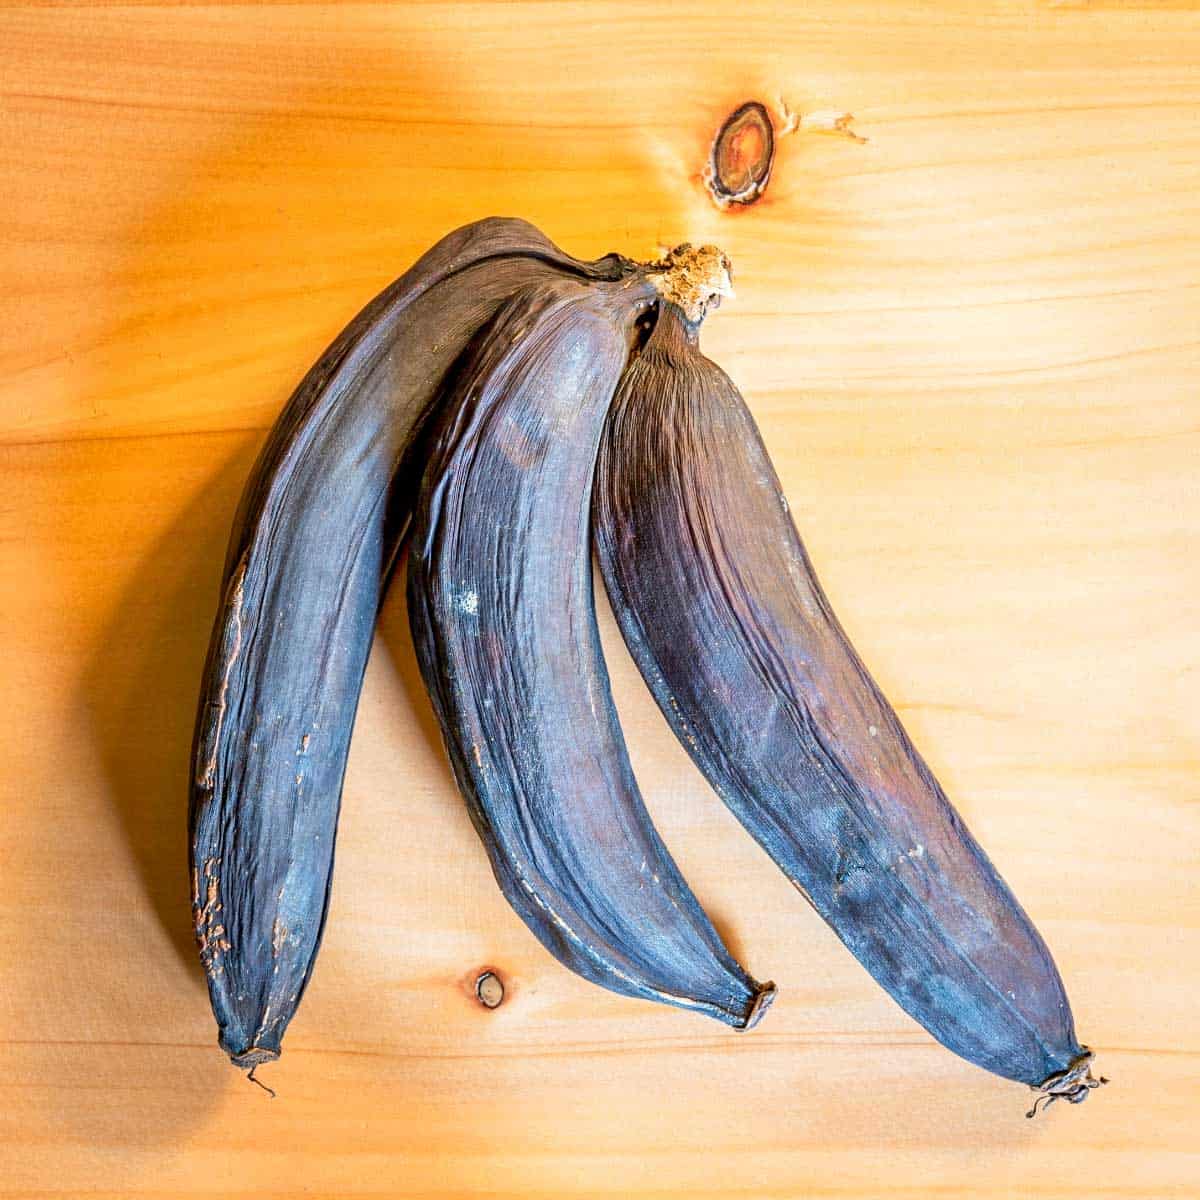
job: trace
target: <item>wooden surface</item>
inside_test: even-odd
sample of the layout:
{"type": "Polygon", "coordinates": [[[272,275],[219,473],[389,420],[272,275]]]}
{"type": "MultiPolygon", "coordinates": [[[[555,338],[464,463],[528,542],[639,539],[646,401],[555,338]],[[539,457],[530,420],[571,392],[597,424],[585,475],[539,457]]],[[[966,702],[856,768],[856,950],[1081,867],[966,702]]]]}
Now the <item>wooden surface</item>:
{"type": "Polygon", "coordinates": [[[1200,1196],[1200,853],[1200,567],[1200,10],[1188,3],[656,5],[5,7],[0,11],[0,561],[6,765],[0,785],[0,1196],[978,1197],[1200,1196]],[[252,1088],[221,1056],[190,938],[184,837],[188,741],[227,525],[256,446],[298,378],[346,319],[445,230],[490,213],[527,216],[573,253],[651,255],[660,241],[718,239],[734,258],[738,297],[709,322],[704,346],[743,385],[835,607],[936,771],[1053,946],[1085,1039],[1115,1083],[1083,1106],[1024,1121],[1028,1094],[942,1051],[880,992],[709,793],[648,700],[605,611],[603,631],[634,761],[659,827],[737,954],[782,990],[771,1016],[751,1035],[594,988],[555,964],[503,902],[453,786],[414,667],[400,595],[385,610],[355,733],[327,944],[280,1063],[261,1072],[279,1098],[252,1088]],[[800,111],[851,110],[866,144],[811,133],[783,139],[767,197],[751,211],[718,214],[697,183],[710,131],[742,99],[782,97],[800,111]],[[469,989],[485,964],[509,981],[504,1006],[485,1012],[469,989]]]}

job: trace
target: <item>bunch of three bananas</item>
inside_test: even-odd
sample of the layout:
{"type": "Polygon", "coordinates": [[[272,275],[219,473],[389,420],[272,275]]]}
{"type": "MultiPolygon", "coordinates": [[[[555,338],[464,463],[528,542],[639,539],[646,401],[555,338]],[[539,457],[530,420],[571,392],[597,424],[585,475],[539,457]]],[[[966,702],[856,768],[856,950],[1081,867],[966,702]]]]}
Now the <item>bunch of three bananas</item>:
{"type": "Polygon", "coordinates": [[[1041,937],[959,818],[843,634],[815,577],[754,422],[732,381],[697,349],[699,325],[729,287],[728,263],[715,248],[682,246],[657,263],[571,259],[525,221],[488,219],[449,234],[354,320],[301,382],[261,452],[236,516],[198,713],[190,814],[194,922],[223,1048],[246,1069],[274,1058],[312,972],[328,907],[337,818],[353,720],[380,602],[399,549],[407,542],[409,607],[414,644],[456,777],[506,897],[550,952],[582,976],[618,992],[700,1011],[740,1029],[754,1025],[774,996],[732,957],[658,837],[637,789],[612,701],[592,604],[592,546],[627,644],[671,726],[721,797],[871,973],[937,1039],[968,1060],[1053,1098],[1083,1099],[1094,1085],[1057,970],[1041,937]]]}

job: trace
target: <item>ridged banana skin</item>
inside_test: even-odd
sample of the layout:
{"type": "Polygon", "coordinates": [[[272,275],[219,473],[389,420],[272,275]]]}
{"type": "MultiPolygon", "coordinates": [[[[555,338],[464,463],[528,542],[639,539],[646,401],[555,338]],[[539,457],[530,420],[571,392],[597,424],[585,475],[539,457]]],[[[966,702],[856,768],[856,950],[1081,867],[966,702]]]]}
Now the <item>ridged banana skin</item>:
{"type": "Polygon", "coordinates": [[[613,991],[701,1011],[739,1028],[753,1022],[774,991],[760,986],[733,960],[683,879],[650,821],[635,783],[613,706],[596,624],[588,531],[592,476],[607,406],[628,353],[634,317],[649,289],[558,282],[532,288],[505,306],[460,374],[423,480],[409,556],[409,611],[417,653],[458,781],[505,896],[549,951],[575,972],[613,991]]]}
{"type": "Polygon", "coordinates": [[[223,591],[202,683],[195,738],[189,823],[194,923],[222,1048],[243,1068],[278,1056],[281,1038],[305,990],[318,950],[328,905],[338,810],[353,721],[387,572],[406,531],[420,469],[406,460],[446,373],[472,337],[507,297],[526,285],[565,274],[582,279],[622,277],[630,266],[613,257],[588,265],[564,255],[526,222],[493,218],[451,233],[358,315],[305,377],[269,436],[245,490],[231,536],[223,591]]]}
{"type": "Polygon", "coordinates": [[[659,705],[683,744],[726,803],[882,986],[937,1039],[964,1058],[1000,1075],[1036,1086],[1077,1065],[1081,1051],[1060,976],[1042,938],[951,805],[844,635],[815,576],[755,423],[736,388],[698,349],[695,329],[666,304],[647,346],[622,376],[596,468],[594,528],[600,565],[624,637],[659,705]]]}

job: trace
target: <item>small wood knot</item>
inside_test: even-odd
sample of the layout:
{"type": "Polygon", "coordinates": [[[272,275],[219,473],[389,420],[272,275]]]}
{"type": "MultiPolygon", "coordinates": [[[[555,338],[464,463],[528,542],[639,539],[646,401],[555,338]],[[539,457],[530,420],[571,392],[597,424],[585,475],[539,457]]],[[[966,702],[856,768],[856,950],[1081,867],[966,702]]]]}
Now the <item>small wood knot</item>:
{"type": "Polygon", "coordinates": [[[481,1005],[488,1009],[494,1009],[500,1006],[504,999],[505,993],[503,982],[497,974],[489,970],[480,974],[475,983],[475,993],[481,1005]]]}

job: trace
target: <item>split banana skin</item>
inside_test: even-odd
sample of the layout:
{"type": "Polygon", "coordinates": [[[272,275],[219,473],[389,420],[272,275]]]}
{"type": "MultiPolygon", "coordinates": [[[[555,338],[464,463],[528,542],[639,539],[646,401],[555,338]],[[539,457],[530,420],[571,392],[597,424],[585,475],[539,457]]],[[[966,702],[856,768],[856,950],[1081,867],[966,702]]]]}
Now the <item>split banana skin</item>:
{"type": "Polygon", "coordinates": [[[701,1012],[740,1030],[755,1025],[775,996],[732,956],[655,831],[635,781],[612,699],[592,601],[593,548],[626,643],[671,727],[717,793],[874,978],[941,1043],[970,1062],[1036,1089],[1039,1101],[1081,1101],[1097,1085],[1048,947],[949,802],[845,636],[817,580],[754,421],[733,382],[697,348],[701,321],[729,290],[729,263],[716,248],[683,246],[650,265],[612,255],[587,263],[564,254],[526,221],[491,218],[452,232],[357,316],[300,383],[259,455],[235,518],[198,710],[189,813],[194,925],[223,1049],[244,1069],[275,1059],[311,976],[328,910],[338,813],[352,728],[378,611],[401,547],[408,546],[408,600],[414,645],[454,772],[504,895],[551,954],[580,975],[617,992],[701,1012]]]}

